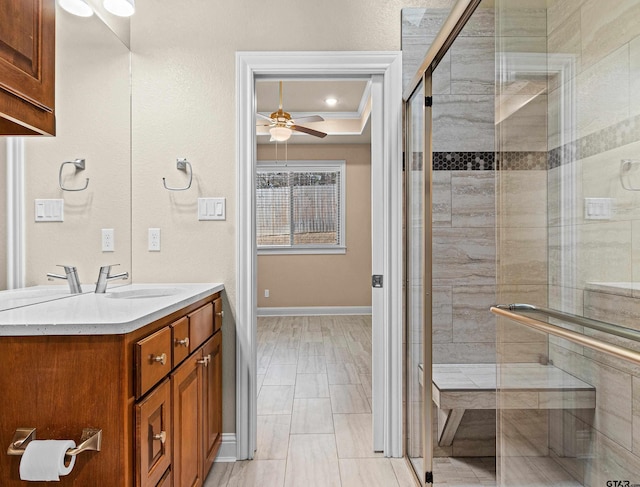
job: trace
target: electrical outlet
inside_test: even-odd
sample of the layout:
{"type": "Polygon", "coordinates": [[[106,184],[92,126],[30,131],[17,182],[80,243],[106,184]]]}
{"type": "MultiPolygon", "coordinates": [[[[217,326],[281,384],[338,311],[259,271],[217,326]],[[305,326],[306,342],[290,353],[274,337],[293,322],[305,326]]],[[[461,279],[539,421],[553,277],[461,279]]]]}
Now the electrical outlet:
{"type": "Polygon", "coordinates": [[[265,298],[269,298],[270,294],[270,293],[269,289],[265,289],[264,292],[264,296],[265,298]]]}
{"type": "Polygon", "coordinates": [[[114,229],[102,229],[102,252],[114,252],[114,229]]]}
{"type": "Polygon", "coordinates": [[[160,252],[160,228],[148,228],[148,251],[155,251],[160,252]]]}

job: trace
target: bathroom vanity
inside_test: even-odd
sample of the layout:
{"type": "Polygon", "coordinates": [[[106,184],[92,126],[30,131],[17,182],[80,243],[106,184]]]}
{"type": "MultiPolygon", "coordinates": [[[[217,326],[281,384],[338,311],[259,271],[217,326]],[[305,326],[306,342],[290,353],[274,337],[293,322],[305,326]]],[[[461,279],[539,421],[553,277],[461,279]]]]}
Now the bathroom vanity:
{"type": "Polygon", "coordinates": [[[61,477],[60,486],[177,487],[202,485],[221,444],[222,411],[221,407],[222,385],[221,366],[223,313],[220,284],[139,285],[120,287],[104,294],[87,294],[7,311],[0,313],[0,447],[0,486],[28,485],[19,476],[20,457],[5,454],[17,428],[36,428],[36,439],[74,439],[78,444],[84,427],[102,429],[101,450],[77,454],[75,466],[69,475],[61,477]]]}

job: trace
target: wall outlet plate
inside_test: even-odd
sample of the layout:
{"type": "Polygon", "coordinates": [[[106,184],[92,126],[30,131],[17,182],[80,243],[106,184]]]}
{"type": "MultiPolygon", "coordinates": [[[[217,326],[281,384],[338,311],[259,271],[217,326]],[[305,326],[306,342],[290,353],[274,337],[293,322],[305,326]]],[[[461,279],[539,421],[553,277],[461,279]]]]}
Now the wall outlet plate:
{"type": "Polygon", "coordinates": [[[148,228],[148,250],[150,251],[159,252],[161,248],[160,228],[148,228]]]}
{"type": "Polygon", "coordinates": [[[114,229],[101,229],[102,237],[102,252],[114,252],[114,229]]]}

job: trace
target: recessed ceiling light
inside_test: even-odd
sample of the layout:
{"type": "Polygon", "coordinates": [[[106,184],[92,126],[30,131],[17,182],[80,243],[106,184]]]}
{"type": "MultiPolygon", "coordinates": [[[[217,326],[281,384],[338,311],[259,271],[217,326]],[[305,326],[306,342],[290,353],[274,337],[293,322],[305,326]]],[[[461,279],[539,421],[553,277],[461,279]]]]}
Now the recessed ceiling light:
{"type": "Polygon", "coordinates": [[[330,106],[334,106],[336,105],[338,101],[337,99],[332,97],[329,97],[325,99],[325,103],[330,106]]]}

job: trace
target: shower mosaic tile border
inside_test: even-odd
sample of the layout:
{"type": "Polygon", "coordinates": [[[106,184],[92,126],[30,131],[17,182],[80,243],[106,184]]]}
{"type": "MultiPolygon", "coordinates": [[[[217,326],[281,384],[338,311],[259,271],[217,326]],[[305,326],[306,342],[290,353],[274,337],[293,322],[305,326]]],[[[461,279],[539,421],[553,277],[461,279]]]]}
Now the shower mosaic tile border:
{"type": "Polygon", "coordinates": [[[640,115],[629,118],[623,121],[583,137],[575,141],[556,148],[549,151],[548,169],[556,168],[562,165],[609,151],[628,144],[640,141],[640,115]]]}
{"type": "Polygon", "coordinates": [[[506,170],[546,170],[547,166],[547,153],[543,152],[522,151],[520,152],[507,152],[496,155],[494,152],[433,152],[433,171],[492,171],[497,169],[506,170]]]}

